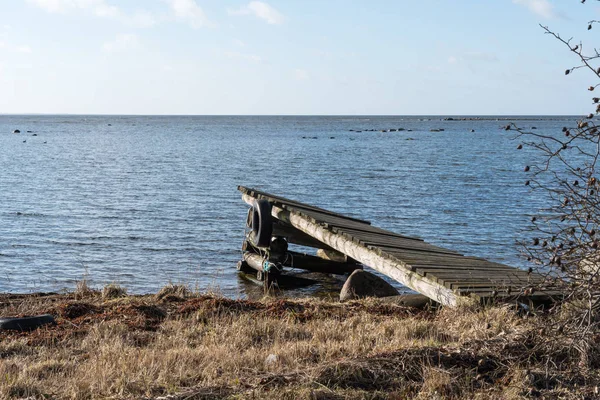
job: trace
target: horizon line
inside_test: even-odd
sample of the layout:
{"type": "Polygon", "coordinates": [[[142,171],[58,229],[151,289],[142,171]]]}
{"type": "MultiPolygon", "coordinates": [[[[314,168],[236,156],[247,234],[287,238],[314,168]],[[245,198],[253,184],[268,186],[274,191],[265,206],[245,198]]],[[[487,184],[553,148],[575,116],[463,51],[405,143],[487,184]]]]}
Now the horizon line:
{"type": "Polygon", "coordinates": [[[100,113],[0,113],[0,116],[118,116],[147,117],[167,117],[171,116],[188,117],[543,117],[586,117],[585,115],[569,114],[122,114],[100,113]]]}

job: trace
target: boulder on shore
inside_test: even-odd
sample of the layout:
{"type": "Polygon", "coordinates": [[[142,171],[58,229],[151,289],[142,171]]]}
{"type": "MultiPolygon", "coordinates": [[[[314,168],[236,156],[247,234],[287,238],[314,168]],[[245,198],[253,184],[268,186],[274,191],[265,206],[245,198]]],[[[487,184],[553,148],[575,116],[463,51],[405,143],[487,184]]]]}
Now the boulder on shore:
{"type": "Polygon", "coordinates": [[[380,297],[395,296],[399,294],[399,293],[396,289],[383,279],[371,273],[361,270],[355,270],[346,281],[340,293],[340,301],[344,301],[358,299],[368,297],[380,297]]]}
{"type": "Polygon", "coordinates": [[[19,129],[15,129],[14,131],[13,129],[13,133],[17,134],[21,132],[20,131],[19,129]]]}

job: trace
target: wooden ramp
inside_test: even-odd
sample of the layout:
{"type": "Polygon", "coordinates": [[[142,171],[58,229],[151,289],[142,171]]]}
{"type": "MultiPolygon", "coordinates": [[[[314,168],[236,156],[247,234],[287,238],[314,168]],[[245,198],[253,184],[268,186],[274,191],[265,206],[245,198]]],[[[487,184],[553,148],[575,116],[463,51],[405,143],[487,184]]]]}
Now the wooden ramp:
{"type": "Polygon", "coordinates": [[[529,298],[553,296],[555,292],[543,291],[545,277],[535,273],[529,273],[520,269],[474,257],[465,256],[457,252],[427,243],[420,239],[406,236],[372,226],[370,222],[346,216],[317,207],[305,204],[249,188],[239,186],[244,201],[251,206],[257,198],[269,201],[280,232],[302,231],[301,236],[296,236],[296,243],[325,248],[331,248],[351,258],[384,274],[410,288],[444,305],[454,305],[476,301],[486,301],[500,297],[516,297],[521,296],[529,298]]]}

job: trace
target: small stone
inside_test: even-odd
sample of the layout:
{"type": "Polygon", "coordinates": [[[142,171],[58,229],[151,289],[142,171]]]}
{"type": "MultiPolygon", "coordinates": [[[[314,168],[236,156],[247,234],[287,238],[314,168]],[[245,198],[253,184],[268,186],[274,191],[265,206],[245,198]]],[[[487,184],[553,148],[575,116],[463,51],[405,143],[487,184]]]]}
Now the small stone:
{"type": "Polygon", "coordinates": [[[275,354],[270,354],[266,357],[265,362],[265,364],[268,365],[272,365],[278,362],[278,356],[275,354]]]}

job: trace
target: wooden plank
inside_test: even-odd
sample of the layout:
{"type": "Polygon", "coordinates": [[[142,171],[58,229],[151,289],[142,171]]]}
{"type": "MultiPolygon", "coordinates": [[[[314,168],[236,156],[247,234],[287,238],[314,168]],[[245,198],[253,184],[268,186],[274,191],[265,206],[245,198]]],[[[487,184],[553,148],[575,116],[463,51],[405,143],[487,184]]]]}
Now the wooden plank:
{"type": "Polygon", "coordinates": [[[354,236],[367,246],[374,246],[391,249],[400,249],[422,251],[428,251],[452,255],[457,255],[464,256],[461,253],[451,250],[436,246],[423,242],[411,241],[402,239],[394,240],[382,240],[366,239],[359,236],[354,236]]]}
{"type": "Polygon", "coordinates": [[[401,249],[419,251],[430,251],[432,252],[450,255],[462,256],[461,254],[454,251],[432,245],[419,240],[413,240],[396,237],[387,237],[387,239],[378,239],[370,238],[366,239],[363,235],[352,234],[340,229],[332,229],[332,231],[345,235],[351,238],[356,242],[367,246],[382,247],[380,248],[386,247],[390,250],[401,249]]]}
{"type": "Polygon", "coordinates": [[[367,247],[376,247],[380,249],[385,252],[393,252],[406,250],[409,251],[420,252],[426,254],[431,254],[449,256],[457,256],[461,255],[455,252],[439,248],[434,248],[433,246],[420,248],[414,247],[403,246],[399,244],[395,246],[389,245],[380,245],[375,244],[371,245],[367,245],[367,247]]]}
{"type": "Polygon", "coordinates": [[[344,262],[339,262],[328,260],[315,256],[294,252],[287,252],[291,255],[290,259],[285,261],[284,266],[292,268],[296,268],[314,272],[328,273],[342,275],[349,274],[358,269],[362,270],[364,268],[360,264],[344,262]]]}
{"type": "Polygon", "coordinates": [[[461,264],[452,264],[440,262],[433,262],[417,261],[411,264],[412,268],[423,269],[433,269],[452,270],[456,269],[460,270],[462,269],[485,270],[489,270],[504,271],[509,272],[515,269],[507,266],[500,266],[481,264],[473,264],[469,265],[461,264]]]}
{"type": "Polygon", "coordinates": [[[517,285],[528,284],[542,284],[546,280],[533,278],[517,277],[508,278],[497,276],[490,277],[476,276],[460,276],[454,277],[434,275],[424,275],[428,278],[444,285],[448,284],[467,285],[470,283],[488,283],[490,287],[499,286],[503,284],[513,284],[517,285]]]}
{"type": "Polygon", "coordinates": [[[554,290],[537,290],[532,294],[525,295],[522,291],[512,288],[509,294],[506,290],[497,290],[497,295],[493,297],[493,291],[483,288],[474,288],[472,289],[456,289],[454,290],[457,294],[462,295],[469,295],[474,294],[481,298],[503,297],[528,298],[533,299],[537,297],[555,296],[559,296],[564,295],[562,292],[554,290]]]}
{"type": "MultiPolygon", "coordinates": [[[[471,283],[485,283],[490,287],[515,286],[523,286],[541,284],[545,282],[545,280],[531,279],[527,279],[519,277],[512,278],[492,277],[488,278],[480,277],[465,277],[457,278],[434,276],[437,282],[446,286],[451,287],[447,285],[465,286],[471,283]]],[[[432,276],[425,276],[432,278],[432,276]]]]}
{"type": "Polygon", "coordinates": [[[333,215],[328,215],[321,213],[317,211],[300,209],[291,205],[286,204],[283,208],[287,209],[287,210],[301,213],[315,219],[321,221],[330,225],[337,225],[351,227],[356,227],[362,229],[368,229],[376,231],[379,229],[368,224],[333,215]]]}
{"type": "MultiPolygon", "coordinates": [[[[503,283],[499,284],[490,284],[490,282],[471,282],[467,283],[449,283],[450,286],[446,286],[454,289],[458,289],[481,288],[487,288],[491,291],[496,290],[501,290],[506,287],[519,287],[519,285],[515,283],[514,285],[513,283],[507,284],[503,283]]],[[[523,286],[531,286],[535,284],[529,283],[523,286]]]]}
{"type": "Polygon", "coordinates": [[[399,237],[419,241],[423,241],[420,239],[408,236],[397,234],[392,234],[393,232],[388,231],[372,226],[368,225],[364,225],[344,223],[333,223],[329,222],[328,226],[334,230],[337,229],[345,231],[351,233],[351,231],[355,231],[359,232],[368,233],[378,234],[395,237],[399,237]]]}
{"type": "Polygon", "coordinates": [[[537,279],[545,279],[543,276],[534,274],[529,274],[525,271],[516,270],[508,272],[496,270],[457,270],[426,269],[425,271],[426,275],[434,275],[441,278],[446,277],[473,277],[480,276],[484,278],[493,277],[502,277],[511,278],[509,277],[522,278],[534,277],[537,279]]]}
{"type": "Polygon", "coordinates": [[[445,255],[432,253],[421,252],[409,250],[391,249],[385,252],[404,259],[408,262],[413,262],[422,261],[427,262],[434,261],[432,262],[453,263],[459,265],[478,265],[487,264],[488,262],[482,259],[464,256],[458,256],[450,254],[445,255]]]}
{"type": "Polygon", "coordinates": [[[332,228],[334,231],[339,230],[354,236],[360,236],[378,238],[394,238],[398,237],[404,239],[417,241],[424,242],[422,239],[399,234],[379,228],[370,225],[371,230],[366,230],[350,228],[344,228],[333,225],[332,228]]]}
{"type": "MultiPolygon", "coordinates": [[[[454,272],[454,274],[467,271],[470,272],[478,273],[494,271],[497,272],[502,272],[507,276],[511,271],[501,270],[477,269],[475,270],[467,267],[465,268],[449,270],[443,270],[445,271],[454,272]]],[[[423,276],[427,276],[428,274],[431,276],[435,276],[440,274],[440,272],[436,270],[429,268],[425,268],[413,265],[411,265],[416,272],[423,276]]]]}
{"type": "Polygon", "coordinates": [[[273,195],[256,189],[249,188],[242,186],[238,186],[238,190],[245,194],[249,195],[255,198],[264,198],[268,200],[281,203],[286,204],[294,205],[300,208],[303,208],[307,210],[311,210],[328,215],[337,216],[345,219],[362,223],[369,225],[372,224],[368,221],[367,221],[347,216],[327,210],[321,208],[285,198],[280,196],[273,195]]]}

